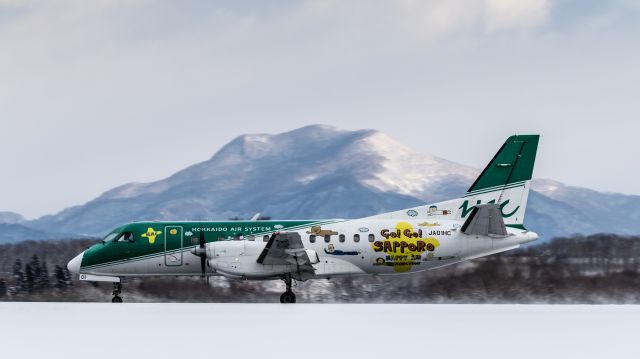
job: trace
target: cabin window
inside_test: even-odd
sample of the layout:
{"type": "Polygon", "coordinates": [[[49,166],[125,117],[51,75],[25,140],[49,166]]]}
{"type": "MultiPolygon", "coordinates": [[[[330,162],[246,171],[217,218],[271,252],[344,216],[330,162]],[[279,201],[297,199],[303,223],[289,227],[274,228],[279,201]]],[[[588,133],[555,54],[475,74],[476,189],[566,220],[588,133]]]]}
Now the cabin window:
{"type": "Polygon", "coordinates": [[[268,235],[264,235],[263,238],[263,242],[267,242],[269,241],[269,237],[268,235]]]}
{"type": "Polygon", "coordinates": [[[369,234],[368,237],[369,242],[374,242],[375,240],[375,238],[374,234],[369,234]]]}
{"type": "Polygon", "coordinates": [[[345,236],[344,234],[340,234],[339,237],[339,242],[345,242],[345,236]]]}
{"type": "Polygon", "coordinates": [[[225,238],[224,236],[218,236],[218,241],[222,241],[226,239],[225,238]]]}
{"type": "Polygon", "coordinates": [[[328,243],[331,241],[331,235],[326,235],[324,236],[324,240],[327,244],[328,243]]]}
{"type": "Polygon", "coordinates": [[[248,238],[249,241],[255,241],[255,236],[253,235],[249,235],[248,238]]]}
{"type": "Polygon", "coordinates": [[[354,242],[359,242],[360,240],[360,235],[358,234],[354,234],[353,238],[354,242]]]}
{"type": "Polygon", "coordinates": [[[120,242],[124,242],[133,243],[134,241],[134,236],[132,232],[124,232],[118,237],[117,241],[120,242]]]}
{"type": "Polygon", "coordinates": [[[310,234],[309,239],[311,243],[315,243],[316,239],[316,235],[311,235],[310,234]]]}
{"type": "Polygon", "coordinates": [[[233,240],[242,240],[242,236],[243,238],[242,234],[236,234],[233,236],[233,240]]]}

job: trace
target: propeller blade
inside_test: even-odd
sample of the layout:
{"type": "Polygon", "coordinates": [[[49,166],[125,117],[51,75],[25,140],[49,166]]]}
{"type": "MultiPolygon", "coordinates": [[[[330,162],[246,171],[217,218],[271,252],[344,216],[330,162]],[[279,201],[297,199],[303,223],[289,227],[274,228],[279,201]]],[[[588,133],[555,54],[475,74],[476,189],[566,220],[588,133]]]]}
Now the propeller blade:
{"type": "Polygon", "coordinates": [[[201,263],[202,278],[203,276],[204,278],[206,271],[206,255],[200,255],[201,263]]]}
{"type": "Polygon", "coordinates": [[[203,231],[200,231],[199,235],[199,239],[200,253],[199,253],[201,265],[201,276],[204,277],[206,276],[206,251],[204,250],[205,246],[205,242],[204,233],[203,231]]]}

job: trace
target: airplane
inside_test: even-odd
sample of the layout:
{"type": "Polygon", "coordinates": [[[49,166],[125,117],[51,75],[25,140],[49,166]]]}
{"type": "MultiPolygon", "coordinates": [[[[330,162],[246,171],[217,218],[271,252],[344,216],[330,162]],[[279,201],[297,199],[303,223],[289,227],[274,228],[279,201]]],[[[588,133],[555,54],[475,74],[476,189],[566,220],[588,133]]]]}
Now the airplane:
{"type": "Polygon", "coordinates": [[[516,135],[509,137],[462,198],[405,209],[358,219],[284,220],[212,221],[133,222],[116,228],[103,239],[78,255],[68,263],[68,269],[84,281],[113,282],[112,303],[122,303],[122,278],[153,276],[222,276],[237,280],[283,280],[287,289],[280,297],[280,303],[296,303],[296,297],[292,289],[292,282],[341,276],[401,274],[428,270],[510,250],[537,239],[538,235],[524,227],[525,213],[539,139],[539,135],[516,135]]]}

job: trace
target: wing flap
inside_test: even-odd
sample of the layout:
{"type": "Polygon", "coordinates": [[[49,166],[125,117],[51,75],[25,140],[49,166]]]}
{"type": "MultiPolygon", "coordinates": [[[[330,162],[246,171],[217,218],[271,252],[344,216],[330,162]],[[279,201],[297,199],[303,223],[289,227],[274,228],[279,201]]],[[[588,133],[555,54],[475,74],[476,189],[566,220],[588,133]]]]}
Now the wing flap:
{"type": "Polygon", "coordinates": [[[289,233],[274,233],[257,259],[257,263],[268,265],[296,265],[301,269],[306,269],[313,270],[312,264],[318,263],[318,257],[314,250],[305,249],[299,234],[294,231],[289,233]]]}

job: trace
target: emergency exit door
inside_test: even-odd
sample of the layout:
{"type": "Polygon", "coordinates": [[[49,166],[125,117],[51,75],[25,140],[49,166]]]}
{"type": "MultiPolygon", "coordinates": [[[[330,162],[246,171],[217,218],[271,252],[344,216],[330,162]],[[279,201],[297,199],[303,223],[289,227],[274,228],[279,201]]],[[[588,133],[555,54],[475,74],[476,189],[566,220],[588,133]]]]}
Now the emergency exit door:
{"type": "Polygon", "coordinates": [[[181,266],[183,262],[182,241],[183,243],[183,230],[182,226],[166,226],[164,231],[165,239],[165,266],[181,266]]]}

